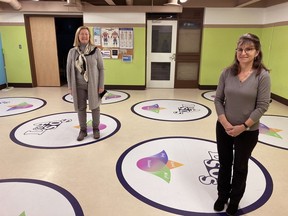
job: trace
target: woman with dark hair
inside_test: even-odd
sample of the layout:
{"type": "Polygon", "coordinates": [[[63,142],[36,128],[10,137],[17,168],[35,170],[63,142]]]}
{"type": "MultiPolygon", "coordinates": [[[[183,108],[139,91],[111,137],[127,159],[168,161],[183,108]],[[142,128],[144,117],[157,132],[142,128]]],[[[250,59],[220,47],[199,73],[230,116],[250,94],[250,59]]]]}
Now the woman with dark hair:
{"type": "Polygon", "coordinates": [[[75,34],[74,44],[73,45],[74,47],[70,49],[67,59],[67,68],[66,66],[67,73],[68,91],[73,97],[74,107],[78,114],[78,118],[80,126],[80,131],[77,140],[82,141],[87,135],[87,99],[89,103],[89,107],[92,112],[92,117],[93,135],[96,140],[100,137],[99,127],[100,117],[100,109],[101,99],[100,94],[104,92],[104,69],[102,56],[100,51],[93,43],[91,32],[89,28],[85,26],[80,26],[77,30],[75,34]]]}
{"type": "Polygon", "coordinates": [[[217,148],[219,156],[220,170],[219,168],[217,191],[218,189],[218,198],[214,205],[214,211],[220,211],[224,210],[225,204],[229,202],[226,212],[229,215],[235,215],[246,188],[246,182],[248,171],[248,162],[254,148],[258,142],[259,128],[259,121],[262,115],[268,110],[270,99],[270,81],[269,70],[262,64],[262,54],[260,40],[255,34],[248,33],[241,36],[238,41],[235,56],[234,63],[223,71],[220,77],[216,92],[216,96],[214,102],[218,118],[216,126],[216,130],[217,148]]]}

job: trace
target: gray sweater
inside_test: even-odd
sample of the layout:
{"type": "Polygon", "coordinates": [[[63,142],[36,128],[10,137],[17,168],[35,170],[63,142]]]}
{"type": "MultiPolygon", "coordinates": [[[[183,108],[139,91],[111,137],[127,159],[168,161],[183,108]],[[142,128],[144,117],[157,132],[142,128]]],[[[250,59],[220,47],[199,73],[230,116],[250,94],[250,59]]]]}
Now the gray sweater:
{"type": "MultiPolygon", "coordinates": [[[[97,48],[95,53],[86,57],[88,70],[88,75],[89,79],[87,88],[89,93],[88,92],[89,109],[92,110],[98,107],[101,103],[101,99],[98,92],[99,88],[104,88],[104,69],[103,60],[101,55],[101,51],[97,48]]],[[[68,54],[66,70],[67,70],[67,80],[68,86],[72,91],[74,105],[75,111],[78,111],[78,103],[77,88],[79,84],[79,77],[77,82],[77,76],[79,73],[75,67],[75,60],[79,55],[75,48],[71,48],[68,54]]]]}
{"type": "Polygon", "coordinates": [[[223,71],[220,77],[216,92],[216,96],[214,102],[216,110],[218,116],[224,114],[229,122],[233,125],[239,125],[245,122],[249,117],[256,123],[249,130],[257,130],[259,127],[259,121],[261,117],[268,109],[270,101],[270,91],[271,87],[270,78],[268,71],[264,70],[259,74],[261,75],[256,76],[256,72],[253,72],[244,82],[240,82],[238,76],[234,76],[229,69],[223,71]]]}

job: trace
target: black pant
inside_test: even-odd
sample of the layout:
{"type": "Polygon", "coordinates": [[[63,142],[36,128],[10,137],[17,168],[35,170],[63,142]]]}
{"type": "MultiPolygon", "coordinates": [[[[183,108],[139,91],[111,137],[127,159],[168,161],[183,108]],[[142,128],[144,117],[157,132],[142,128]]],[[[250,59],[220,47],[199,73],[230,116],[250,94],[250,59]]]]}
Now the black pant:
{"type": "Polygon", "coordinates": [[[245,131],[236,137],[232,137],[226,133],[224,127],[217,120],[216,129],[217,147],[218,151],[220,166],[218,177],[218,184],[217,188],[218,192],[218,196],[222,199],[226,199],[230,198],[230,203],[238,204],[243,196],[246,186],[246,182],[248,171],[248,162],[252,152],[258,141],[259,130],[251,131],[245,131]]]}

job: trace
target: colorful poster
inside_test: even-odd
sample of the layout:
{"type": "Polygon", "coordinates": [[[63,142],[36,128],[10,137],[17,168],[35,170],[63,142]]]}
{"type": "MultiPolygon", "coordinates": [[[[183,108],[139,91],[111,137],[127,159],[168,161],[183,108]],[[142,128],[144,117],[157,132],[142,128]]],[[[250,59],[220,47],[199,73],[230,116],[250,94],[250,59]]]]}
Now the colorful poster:
{"type": "Polygon", "coordinates": [[[95,27],[93,28],[94,38],[94,43],[96,46],[100,46],[101,44],[101,28],[99,27],[95,27]]]}
{"type": "Polygon", "coordinates": [[[111,58],[111,54],[110,50],[101,50],[102,58],[108,59],[106,58],[110,59],[111,58]]]}
{"type": "Polygon", "coordinates": [[[120,48],[131,49],[133,49],[133,45],[134,41],[133,39],[134,37],[133,32],[133,28],[121,28],[119,29],[120,33],[120,48]]]}
{"type": "Polygon", "coordinates": [[[101,31],[102,47],[119,47],[119,28],[102,28],[101,31]]]}

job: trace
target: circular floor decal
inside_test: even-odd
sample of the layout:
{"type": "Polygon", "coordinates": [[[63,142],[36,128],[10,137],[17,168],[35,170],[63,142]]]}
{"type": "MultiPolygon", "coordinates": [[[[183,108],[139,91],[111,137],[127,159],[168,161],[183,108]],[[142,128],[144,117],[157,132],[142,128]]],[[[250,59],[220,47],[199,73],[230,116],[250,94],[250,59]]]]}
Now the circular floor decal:
{"type": "MultiPolygon", "coordinates": [[[[119,91],[108,90],[106,94],[103,96],[102,100],[102,104],[107,104],[119,102],[126,100],[131,96],[129,94],[125,92],[119,91]]],[[[63,96],[63,100],[70,103],[73,103],[73,98],[71,94],[67,94],[63,96]]],[[[88,104],[88,101],[87,102],[88,104]]]]}
{"type": "Polygon", "coordinates": [[[24,113],[39,109],[40,108],[46,105],[46,101],[42,99],[30,97],[11,97],[7,98],[0,98],[0,117],[7,116],[15,115],[24,113]]]}
{"type": "Polygon", "coordinates": [[[49,216],[84,216],[82,209],[77,200],[69,192],[62,188],[54,184],[47,182],[37,180],[25,179],[7,179],[5,180],[0,180],[0,198],[1,202],[0,209],[1,215],[9,216],[30,216],[34,215],[49,216]]]}
{"type": "Polygon", "coordinates": [[[100,139],[95,140],[93,137],[92,124],[92,117],[91,113],[87,113],[87,128],[88,136],[84,140],[79,142],[76,139],[80,130],[77,113],[73,112],[67,112],[65,113],[58,113],[44,116],[33,119],[23,123],[12,130],[10,134],[10,138],[17,144],[24,145],[29,147],[42,148],[63,148],[79,146],[97,142],[107,138],[111,136],[117,132],[120,128],[120,122],[115,118],[107,115],[101,114],[100,117],[100,139]]]}
{"type": "MultiPolygon", "coordinates": [[[[200,216],[205,215],[220,215],[213,210],[213,205],[217,197],[217,180],[219,167],[219,163],[216,142],[189,137],[166,137],[148,140],[135,145],[126,150],[120,157],[117,163],[116,168],[118,179],[127,191],[140,200],[150,205],[160,209],[174,214],[200,216]]],[[[261,206],[270,198],[273,188],[273,182],[267,170],[255,159],[251,158],[249,162],[249,171],[246,190],[243,198],[240,203],[238,213],[245,214],[254,210],[261,206]]],[[[222,215],[226,215],[223,211],[222,215]]]]}
{"type": "Polygon", "coordinates": [[[284,149],[288,149],[288,117],[286,116],[270,115],[265,115],[260,119],[259,136],[259,142],[272,146],[284,149]]]}
{"type": "MultiPolygon", "coordinates": [[[[207,100],[214,101],[216,95],[216,91],[207,91],[203,93],[202,92],[202,97],[206,98],[207,100]]],[[[272,101],[272,99],[270,99],[270,104],[272,101]]]]}
{"type": "Polygon", "coordinates": [[[203,105],[191,101],[179,100],[169,100],[162,99],[158,100],[150,100],[141,102],[136,104],[132,106],[131,110],[136,114],[146,118],[157,120],[168,121],[191,121],[201,119],[206,117],[211,114],[211,110],[207,107],[203,105]]]}
{"type": "Polygon", "coordinates": [[[207,100],[214,101],[216,93],[216,91],[207,91],[203,93],[202,92],[202,97],[206,98],[207,100]]]}

